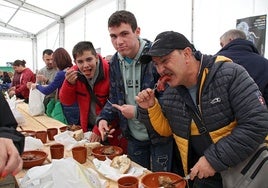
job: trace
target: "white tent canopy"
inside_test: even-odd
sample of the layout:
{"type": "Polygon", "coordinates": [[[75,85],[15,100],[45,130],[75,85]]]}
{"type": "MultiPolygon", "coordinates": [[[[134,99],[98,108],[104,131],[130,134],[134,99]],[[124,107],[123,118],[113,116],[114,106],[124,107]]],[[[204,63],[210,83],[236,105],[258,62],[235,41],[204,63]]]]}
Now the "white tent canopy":
{"type": "MultiPolygon", "coordinates": [[[[53,1],[49,0],[45,1],[27,0],[22,1],[18,0],[0,0],[0,27],[0,37],[3,39],[13,39],[9,41],[5,40],[8,43],[12,41],[12,45],[18,42],[17,44],[28,43],[30,40],[32,44],[32,58],[33,62],[36,62],[37,58],[37,36],[42,33],[51,28],[59,24],[62,27],[59,29],[60,33],[64,33],[64,29],[61,25],[64,24],[64,19],[71,14],[85,6],[93,0],[83,0],[69,1],[61,0],[53,1]]],[[[61,47],[64,43],[64,37],[63,35],[59,37],[61,41],[61,47]]],[[[35,63],[33,63],[31,67],[32,68],[36,69],[37,67],[35,63]]],[[[17,59],[24,59],[24,57],[20,57],[22,58],[17,59]]],[[[13,45],[11,49],[15,48],[13,45]]]]}
{"type": "MultiPolygon", "coordinates": [[[[110,15],[115,11],[121,9],[129,10],[135,14],[141,29],[141,37],[153,40],[158,33],[167,30],[174,30],[183,33],[188,39],[192,41],[197,49],[207,54],[214,54],[220,49],[219,38],[225,31],[236,27],[236,19],[260,15],[266,15],[268,11],[268,0],[199,0],[195,1],[173,0],[81,0],[58,0],[54,1],[50,0],[0,0],[0,48],[1,52],[0,57],[0,66],[5,66],[7,62],[12,62],[17,59],[24,59],[28,63],[25,65],[33,70],[39,69],[44,66],[42,59],[42,51],[47,48],[54,50],[59,47],[64,47],[70,53],[74,45],[81,40],[88,40],[92,41],[96,49],[104,56],[114,53],[107,28],[107,21],[110,15]]],[[[268,47],[266,46],[265,53],[265,57],[268,57],[268,47]]],[[[266,45],[268,40],[266,36],[266,45]]]]}
{"type": "MultiPolygon", "coordinates": [[[[62,22],[66,17],[87,4],[92,1],[86,0],[79,0],[73,1],[67,0],[61,0],[53,1],[49,0],[43,1],[31,0],[27,0],[22,1],[18,0],[0,0],[0,22],[1,26],[7,30],[12,33],[11,36],[24,37],[34,37],[40,33],[41,33],[44,28],[53,26],[57,23],[62,22]]],[[[0,29],[1,34],[4,35],[2,32],[2,29],[0,29]]]]}

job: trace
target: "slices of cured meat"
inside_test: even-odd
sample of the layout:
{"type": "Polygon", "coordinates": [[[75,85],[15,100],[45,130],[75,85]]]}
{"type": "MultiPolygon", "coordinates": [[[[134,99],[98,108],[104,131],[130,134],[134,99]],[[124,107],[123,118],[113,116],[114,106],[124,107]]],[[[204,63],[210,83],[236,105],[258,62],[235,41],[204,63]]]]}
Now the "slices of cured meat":
{"type": "Polygon", "coordinates": [[[158,92],[163,91],[165,90],[165,86],[166,82],[170,80],[170,77],[167,75],[163,75],[165,76],[160,77],[157,83],[157,88],[156,88],[158,92]]]}

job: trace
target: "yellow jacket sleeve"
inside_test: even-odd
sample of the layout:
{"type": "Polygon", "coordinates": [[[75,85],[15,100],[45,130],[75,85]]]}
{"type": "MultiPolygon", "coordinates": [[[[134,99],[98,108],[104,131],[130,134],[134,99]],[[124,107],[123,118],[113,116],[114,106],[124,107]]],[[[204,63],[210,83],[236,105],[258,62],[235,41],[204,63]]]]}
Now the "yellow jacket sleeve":
{"type": "Polygon", "coordinates": [[[155,105],[152,107],[148,109],[148,110],[150,121],[155,130],[162,136],[171,136],[172,134],[172,132],[168,121],[164,115],[161,109],[161,107],[157,99],[155,99],[155,105]]]}

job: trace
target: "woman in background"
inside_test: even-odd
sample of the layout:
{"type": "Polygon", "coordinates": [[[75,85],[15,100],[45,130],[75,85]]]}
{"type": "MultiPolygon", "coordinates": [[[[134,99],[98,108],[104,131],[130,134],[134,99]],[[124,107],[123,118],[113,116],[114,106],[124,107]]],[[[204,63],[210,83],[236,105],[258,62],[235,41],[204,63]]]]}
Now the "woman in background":
{"type": "Polygon", "coordinates": [[[24,99],[26,103],[28,103],[29,95],[29,90],[27,87],[27,83],[30,82],[35,82],[36,80],[34,73],[28,68],[25,66],[26,62],[25,60],[15,60],[13,64],[13,68],[15,72],[14,79],[12,83],[12,87],[8,90],[9,97],[13,97],[15,94],[17,98],[24,99]],[[15,76],[16,74],[16,78],[15,76]]]}

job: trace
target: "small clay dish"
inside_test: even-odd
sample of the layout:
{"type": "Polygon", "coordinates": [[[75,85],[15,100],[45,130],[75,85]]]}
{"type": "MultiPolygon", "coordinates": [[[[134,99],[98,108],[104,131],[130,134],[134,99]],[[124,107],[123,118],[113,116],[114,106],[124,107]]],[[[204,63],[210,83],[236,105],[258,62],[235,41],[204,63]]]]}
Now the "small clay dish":
{"type": "Polygon", "coordinates": [[[33,167],[36,166],[41,166],[47,157],[49,155],[46,152],[37,150],[30,150],[32,151],[27,151],[23,152],[21,156],[23,160],[23,168],[24,168],[28,169],[33,167]]]}
{"type": "Polygon", "coordinates": [[[185,180],[180,182],[177,184],[170,186],[161,185],[160,182],[162,181],[159,179],[165,179],[165,181],[169,182],[170,180],[170,183],[174,182],[180,179],[182,179],[182,177],[177,174],[168,172],[154,172],[152,173],[146,174],[146,175],[142,177],[141,182],[144,188],[151,188],[168,187],[181,188],[185,188],[186,186],[186,182],[185,180]]]}
{"type": "Polygon", "coordinates": [[[71,126],[67,126],[67,130],[70,131],[74,131],[72,132],[79,130],[83,128],[79,125],[69,125],[71,126]]]}
{"type": "MultiPolygon", "coordinates": [[[[167,187],[169,186],[162,185],[160,184],[161,180],[159,179],[165,179],[166,181],[169,180],[170,182],[174,182],[180,179],[182,179],[182,177],[177,174],[169,172],[155,172],[147,174],[146,175],[142,177],[141,182],[144,188],[154,188],[163,187],[167,187]]],[[[173,187],[176,188],[185,188],[186,184],[186,181],[184,180],[179,183],[174,185],[173,187]]]]}
{"type": "Polygon", "coordinates": [[[117,146],[110,146],[107,145],[103,146],[99,146],[95,148],[92,149],[92,154],[98,159],[103,161],[106,160],[106,156],[107,157],[111,159],[112,159],[116,156],[122,155],[123,153],[123,149],[117,146]]]}
{"type": "Polygon", "coordinates": [[[65,132],[66,131],[68,127],[67,126],[64,126],[59,128],[60,130],[60,132],[65,132]]]}

